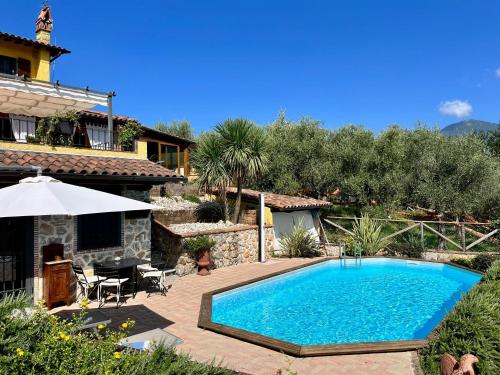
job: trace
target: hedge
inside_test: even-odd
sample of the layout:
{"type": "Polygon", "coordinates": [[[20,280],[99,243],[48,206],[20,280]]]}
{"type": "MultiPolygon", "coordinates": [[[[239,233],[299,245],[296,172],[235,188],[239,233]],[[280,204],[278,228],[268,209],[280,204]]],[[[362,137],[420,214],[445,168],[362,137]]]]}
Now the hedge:
{"type": "Polygon", "coordinates": [[[439,367],[441,359],[444,353],[449,353],[458,359],[463,355],[469,353],[473,354],[479,358],[479,362],[476,364],[477,374],[484,374],[489,375],[500,374],[500,260],[496,260],[486,272],[481,283],[477,285],[467,294],[463,298],[449,315],[435,337],[430,341],[429,345],[420,351],[420,361],[423,371],[428,375],[439,375],[440,371],[439,367]]]}

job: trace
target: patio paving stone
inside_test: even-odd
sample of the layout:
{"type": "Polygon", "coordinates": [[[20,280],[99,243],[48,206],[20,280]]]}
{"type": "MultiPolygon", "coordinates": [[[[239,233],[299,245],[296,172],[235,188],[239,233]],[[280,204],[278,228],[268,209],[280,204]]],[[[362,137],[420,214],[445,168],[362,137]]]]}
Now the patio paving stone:
{"type": "MultiPolygon", "coordinates": [[[[182,339],[184,343],[176,347],[178,351],[190,354],[193,359],[204,362],[214,361],[232,369],[249,374],[264,375],[276,374],[279,369],[289,369],[301,375],[337,375],[347,374],[414,375],[411,352],[297,358],[196,327],[202,294],[226,286],[313,261],[313,259],[295,259],[275,260],[265,265],[259,263],[245,264],[213,270],[210,276],[203,277],[195,275],[186,276],[177,280],[165,296],[158,294],[147,297],[146,292],[139,292],[135,299],[129,299],[117,310],[111,299],[101,310],[112,319],[111,326],[117,326],[129,318],[133,319],[137,322],[130,335],[156,328],[161,328],[182,339]]],[[[63,309],[79,309],[77,304],[71,306],[54,309],[54,313],[63,309]]],[[[90,303],[89,309],[97,308],[97,303],[90,303]]]]}

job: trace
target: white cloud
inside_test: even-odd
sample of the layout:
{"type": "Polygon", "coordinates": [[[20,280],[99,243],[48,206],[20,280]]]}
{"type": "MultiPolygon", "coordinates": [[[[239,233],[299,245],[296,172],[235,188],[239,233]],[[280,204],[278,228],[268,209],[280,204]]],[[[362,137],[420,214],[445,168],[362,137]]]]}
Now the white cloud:
{"type": "Polygon", "coordinates": [[[440,113],[444,115],[455,116],[460,118],[461,117],[469,116],[472,112],[472,107],[467,101],[457,100],[453,100],[449,101],[445,101],[440,104],[439,109],[440,113]]]}
{"type": "Polygon", "coordinates": [[[497,78],[500,78],[500,67],[497,69],[496,69],[495,73],[497,78]]]}

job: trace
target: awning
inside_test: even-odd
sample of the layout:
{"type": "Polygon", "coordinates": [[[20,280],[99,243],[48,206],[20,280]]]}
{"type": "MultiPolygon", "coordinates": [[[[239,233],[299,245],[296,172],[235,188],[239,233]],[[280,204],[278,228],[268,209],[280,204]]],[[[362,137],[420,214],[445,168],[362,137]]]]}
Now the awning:
{"type": "Polygon", "coordinates": [[[68,215],[72,216],[97,213],[150,210],[154,207],[149,204],[135,200],[74,185],[68,184],[47,176],[39,176],[22,179],[19,184],[0,189],[0,217],[12,217],[58,215],[68,215]]]}
{"type": "Polygon", "coordinates": [[[66,112],[71,110],[78,111],[91,108],[97,105],[108,106],[108,98],[110,94],[98,92],[80,88],[75,88],[54,83],[41,81],[28,80],[12,75],[0,74],[0,112],[31,116],[44,117],[59,113],[66,112]]]}

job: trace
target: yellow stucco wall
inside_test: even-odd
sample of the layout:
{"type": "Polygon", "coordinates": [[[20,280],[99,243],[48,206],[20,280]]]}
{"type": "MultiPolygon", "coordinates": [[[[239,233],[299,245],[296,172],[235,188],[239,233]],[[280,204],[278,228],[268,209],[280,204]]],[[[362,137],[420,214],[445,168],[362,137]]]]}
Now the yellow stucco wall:
{"type": "Polygon", "coordinates": [[[143,159],[147,159],[147,142],[138,140],[137,143],[137,154],[138,158],[143,159]]]}
{"type": "Polygon", "coordinates": [[[4,141],[0,141],[0,149],[16,150],[40,152],[81,155],[94,156],[102,156],[119,157],[135,159],[146,159],[145,153],[141,151],[145,146],[140,144],[144,142],[139,142],[137,152],[125,152],[115,151],[99,150],[87,148],[81,148],[58,146],[53,146],[36,144],[26,143],[20,143],[4,141]]]}
{"type": "Polygon", "coordinates": [[[16,58],[22,58],[31,61],[31,78],[46,81],[50,81],[50,54],[49,49],[43,47],[38,49],[31,47],[19,45],[9,42],[2,41],[0,44],[0,55],[16,58]]]}

